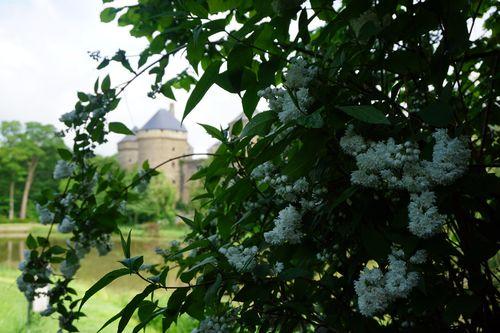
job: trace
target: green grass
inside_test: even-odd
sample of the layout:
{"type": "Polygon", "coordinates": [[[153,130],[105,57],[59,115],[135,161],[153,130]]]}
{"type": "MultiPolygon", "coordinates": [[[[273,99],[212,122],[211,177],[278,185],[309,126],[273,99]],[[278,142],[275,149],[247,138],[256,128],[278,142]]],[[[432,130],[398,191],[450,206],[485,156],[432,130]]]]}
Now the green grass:
{"type": "MultiPolygon", "coordinates": [[[[28,332],[26,323],[27,315],[27,302],[24,297],[17,289],[15,279],[18,275],[18,271],[0,265],[0,314],[0,331],[15,333],[28,332]]],[[[125,304],[140,290],[134,292],[130,290],[121,290],[110,286],[101,291],[85,304],[83,310],[88,316],[79,320],[76,324],[80,331],[86,333],[96,332],[107,320],[122,309],[125,304]]],[[[29,330],[30,333],[48,333],[57,331],[57,317],[55,314],[50,318],[41,317],[33,313],[29,330]]],[[[196,325],[195,321],[188,317],[184,317],[179,320],[177,325],[170,328],[167,332],[174,333],[189,333],[196,325]]],[[[73,281],[72,285],[78,291],[79,295],[83,295],[83,292],[90,286],[73,281]]],[[[133,327],[138,323],[138,316],[134,315],[125,332],[131,332],[133,327]]],[[[160,325],[153,325],[146,330],[147,333],[152,333],[161,332],[160,325]]],[[[116,328],[117,322],[102,331],[107,333],[116,332],[116,328]]]]}

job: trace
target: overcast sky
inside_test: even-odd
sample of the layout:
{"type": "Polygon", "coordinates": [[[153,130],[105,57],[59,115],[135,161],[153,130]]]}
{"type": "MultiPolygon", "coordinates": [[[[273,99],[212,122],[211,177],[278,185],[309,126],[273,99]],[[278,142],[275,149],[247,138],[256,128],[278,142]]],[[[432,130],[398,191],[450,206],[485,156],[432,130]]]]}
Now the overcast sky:
{"type": "MultiPolygon", "coordinates": [[[[138,55],[146,44],[146,39],[137,39],[129,35],[127,27],[118,27],[115,22],[105,24],[100,22],[99,15],[103,7],[101,0],[0,0],[0,121],[8,120],[33,121],[52,124],[61,130],[64,126],[57,120],[62,114],[72,110],[77,98],[76,91],[90,91],[97,76],[111,73],[112,86],[130,79],[129,73],[118,65],[106,67],[105,71],[96,71],[97,63],[88,56],[87,51],[100,50],[102,55],[112,56],[119,48],[126,50],[129,55],[138,55]]],[[[203,100],[184,122],[189,134],[189,141],[196,152],[205,152],[214,142],[197,123],[206,123],[214,126],[225,125],[241,113],[241,104],[238,97],[228,93],[217,87],[213,87],[203,100]]],[[[135,126],[141,127],[159,108],[167,108],[171,101],[162,96],[152,99],[146,96],[152,77],[146,75],[127,88],[119,108],[110,114],[109,120],[122,122],[131,128],[135,126]]],[[[110,135],[110,142],[98,148],[98,153],[108,155],[116,153],[116,144],[120,139],[120,135],[110,135]]],[[[177,118],[180,120],[188,94],[180,91],[175,91],[177,99],[175,106],[177,118]]],[[[180,59],[171,63],[172,75],[188,65],[180,59]]],[[[137,58],[131,58],[132,63],[136,63],[137,58]]],[[[66,138],[67,144],[71,142],[71,138],[66,138]]]]}

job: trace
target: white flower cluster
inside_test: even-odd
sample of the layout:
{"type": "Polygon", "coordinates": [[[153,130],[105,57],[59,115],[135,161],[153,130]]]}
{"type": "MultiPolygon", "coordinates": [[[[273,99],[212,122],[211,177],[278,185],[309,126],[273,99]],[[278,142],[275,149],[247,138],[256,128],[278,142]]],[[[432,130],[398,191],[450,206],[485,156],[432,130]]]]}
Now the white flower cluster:
{"type": "Polygon", "coordinates": [[[237,271],[242,272],[247,272],[253,270],[257,263],[255,257],[258,251],[258,247],[254,246],[247,248],[241,245],[237,246],[232,246],[228,248],[223,247],[219,249],[219,252],[224,255],[227,259],[230,265],[234,267],[237,271]]]}
{"type": "Polygon", "coordinates": [[[31,250],[24,250],[24,260],[19,263],[18,268],[22,272],[20,276],[16,280],[18,288],[25,296],[29,301],[33,301],[37,294],[37,290],[46,286],[46,281],[49,280],[50,276],[52,272],[48,265],[40,264],[40,262],[35,262],[39,260],[31,250]],[[29,275],[29,279],[27,278],[29,275]]]}
{"type": "Polygon", "coordinates": [[[113,247],[113,243],[111,239],[111,235],[109,234],[101,234],[93,243],[97,250],[99,255],[103,256],[107,254],[111,251],[113,247]]]}
{"type": "Polygon", "coordinates": [[[436,204],[435,206],[436,198],[434,192],[426,191],[419,194],[411,194],[408,209],[409,223],[408,225],[410,232],[419,237],[423,238],[427,238],[435,234],[440,227],[445,224],[446,219],[446,215],[439,213],[436,204]]]}
{"type": "Polygon", "coordinates": [[[298,244],[301,240],[304,235],[299,229],[300,229],[301,220],[302,216],[301,215],[294,206],[290,205],[289,206],[280,211],[277,218],[274,221],[275,227],[270,231],[264,233],[264,237],[267,242],[274,245],[278,245],[286,243],[294,244],[298,244]]]}
{"type": "Polygon", "coordinates": [[[63,260],[60,264],[59,269],[61,273],[65,278],[69,279],[73,277],[80,266],[78,260],[69,261],[66,259],[67,260],[63,260]]]}
{"type": "Polygon", "coordinates": [[[258,96],[267,99],[270,109],[276,111],[282,124],[287,124],[301,116],[306,114],[306,110],[311,106],[313,100],[310,96],[309,91],[307,87],[317,74],[318,71],[316,67],[308,66],[306,62],[303,58],[297,58],[292,60],[290,66],[285,75],[285,81],[289,91],[281,88],[267,88],[258,92],[258,96]]]}
{"type": "Polygon", "coordinates": [[[57,180],[67,178],[71,176],[76,168],[76,164],[62,160],[59,160],[56,164],[53,174],[53,178],[57,180]]]}
{"type": "Polygon", "coordinates": [[[74,197],[72,193],[68,193],[65,197],[60,200],[61,204],[65,207],[69,207],[73,202],[74,201],[74,197]]]}
{"type": "Polygon", "coordinates": [[[309,66],[305,60],[305,59],[298,57],[290,61],[290,65],[285,75],[285,80],[286,84],[289,88],[296,89],[307,87],[313,79],[314,79],[318,72],[318,68],[313,66],[309,66]]]}
{"type": "MultiPolygon", "coordinates": [[[[355,290],[358,297],[358,307],[362,315],[369,317],[381,313],[395,300],[399,298],[407,298],[412,289],[418,284],[420,277],[419,272],[408,272],[407,263],[403,258],[405,253],[401,250],[393,250],[392,254],[388,256],[389,265],[385,275],[380,268],[371,268],[366,267],[360,274],[359,278],[354,284],[355,290]]],[[[426,256],[425,251],[421,250],[415,253],[409,260],[411,263],[418,264],[425,262],[426,256]]]]}
{"type": "Polygon", "coordinates": [[[428,176],[435,184],[444,185],[448,185],[452,183],[467,171],[468,160],[470,156],[470,150],[463,139],[458,138],[450,139],[445,129],[438,129],[433,135],[435,142],[433,149],[433,153],[432,162],[424,161],[424,167],[428,176]]]}
{"type": "Polygon", "coordinates": [[[344,136],[340,141],[340,146],[344,152],[355,157],[358,169],[351,173],[351,182],[366,187],[378,189],[388,189],[407,190],[411,195],[411,201],[409,207],[409,228],[412,233],[420,237],[429,237],[436,233],[444,222],[445,216],[438,213],[434,193],[429,191],[433,186],[450,184],[456,179],[465,173],[470,153],[469,149],[463,139],[456,138],[452,139],[448,136],[445,129],[437,129],[433,135],[435,142],[432,161],[420,160],[420,149],[413,143],[408,141],[403,144],[397,144],[392,137],[385,141],[370,142],[354,132],[353,126],[349,126],[344,136]]]}
{"type": "Polygon", "coordinates": [[[74,123],[76,121],[80,118],[75,110],[73,110],[62,115],[58,120],[66,124],[74,123]]]}
{"type": "Polygon", "coordinates": [[[73,231],[76,225],[75,221],[70,217],[69,216],[65,216],[62,221],[58,226],[58,231],[62,233],[69,233],[73,231]]]}
{"type": "Polygon", "coordinates": [[[217,316],[211,316],[206,318],[200,322],[199,327],[191,331],[191,333],[228,333],[232,331],[232,320],[224,316],[215,317],[217,316]]]}
{"type": "Polygon", "coordinates": [[[40,223],[44,225],[51,224],[53,221],[55,216],[48,208],[37,203],[36,206],[36,210],[39,216],[40,223]]]}
{"type": "Polygon", "coordinates": [[[276,262],[272,269],[272,274],[274,275],[278,275],[282,272],[284,268],[284,264],[281,262],[276,262]]]}
{"type": "Polygon", "coordinates": [[[251,173],[251,177],[258,181],[259,184],[268,183],[285,202],[294,203],[300,203],[301,209],[303,211],[311,210],[318,206],[322,201],[322,196],[327,192],[324,188],[311,185],[305,177],[300,178],[294,182],[290,182],[287,176],[279,174],[279,173],[271,162],[266,162],[254,168],[254,169],[251,173]]]}

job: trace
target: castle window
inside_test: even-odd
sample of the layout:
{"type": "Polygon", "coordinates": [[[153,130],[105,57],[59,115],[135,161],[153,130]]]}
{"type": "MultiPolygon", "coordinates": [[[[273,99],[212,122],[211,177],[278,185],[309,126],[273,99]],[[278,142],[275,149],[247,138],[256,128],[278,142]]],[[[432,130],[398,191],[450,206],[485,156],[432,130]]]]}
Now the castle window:
{"type": "Polygon", "coordinates": [[[175,167],[175,162],[172,162],[172,167],[175,167]]]}
{"type": "Polygon", "coordinates": [[[176,181],[174,180],[171,181],[173,182],[171,183],[176,184],[176,181]]]}
{"type": "Polygon", "coordinates": [[[172,151],[175,151],[175,147],[172,147],[172,151]]]}

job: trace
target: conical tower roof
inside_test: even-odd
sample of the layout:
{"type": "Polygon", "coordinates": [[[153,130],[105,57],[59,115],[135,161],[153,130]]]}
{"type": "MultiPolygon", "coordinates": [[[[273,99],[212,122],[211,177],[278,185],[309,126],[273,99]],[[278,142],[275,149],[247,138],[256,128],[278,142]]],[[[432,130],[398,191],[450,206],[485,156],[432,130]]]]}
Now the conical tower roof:
{"type": "Polygon", "coordinates": [[[140,130],[151,130],[155,129],[166,130],[180,131],[185,132],[187,131],[183,125],[176,119],[173,111],[169,111],[165,109],[159,109],[156,113],[140,130]]]}

